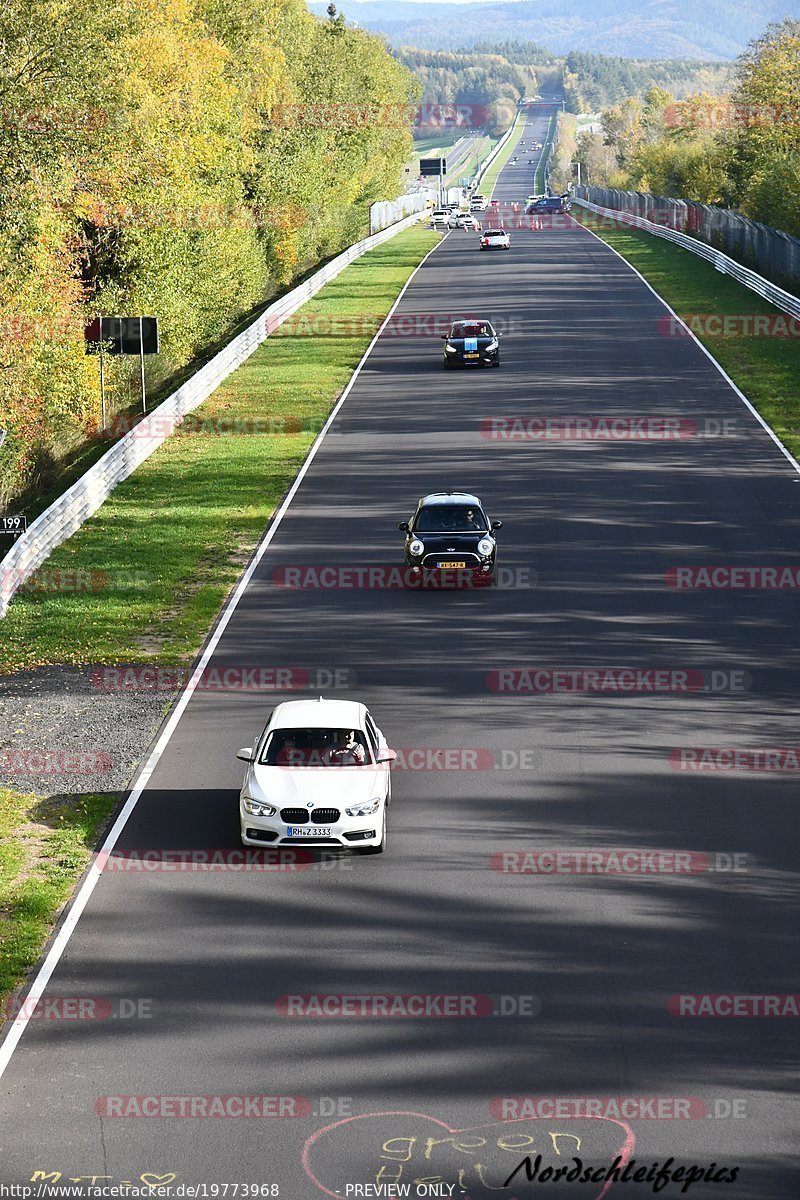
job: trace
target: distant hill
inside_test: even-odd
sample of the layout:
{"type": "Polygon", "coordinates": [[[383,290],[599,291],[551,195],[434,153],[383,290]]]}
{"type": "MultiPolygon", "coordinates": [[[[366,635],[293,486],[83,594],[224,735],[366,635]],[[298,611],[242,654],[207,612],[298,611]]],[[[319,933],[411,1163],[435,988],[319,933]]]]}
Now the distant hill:
{"type": "MultiPolygon", "coordinates": [[[[503,2],[462,4],[392,0],[337,0],[337,7],[349,21],[384,35],[392,45],[434,49],[472,48],[477,42],[534,41],[561,55],[572,49],[639,58],[669,58],[734,59],[750,40],[760,35],[767,23],[788,16],[800,17],[800,0],[664,0],[562,0],[554,7],[544,5],[540,0],[507,0],[503,2]]],[[[328,0],[310,0],[309,9],[324,16],[328,0]]]]}

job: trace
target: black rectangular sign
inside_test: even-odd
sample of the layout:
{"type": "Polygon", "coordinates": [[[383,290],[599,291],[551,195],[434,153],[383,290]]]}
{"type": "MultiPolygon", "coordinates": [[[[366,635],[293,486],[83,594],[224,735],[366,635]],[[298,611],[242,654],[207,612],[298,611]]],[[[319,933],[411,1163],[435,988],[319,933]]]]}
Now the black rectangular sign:
{"type": "Polygon", "coordinates": [[[138,355],[140,351],[140,328],[145,354],[157,354],[159,350],[158,320],[155,316],[115,317],[106,316],[94,318],[86,327],[85,336],[88,351],[99,348],[99,343],[103,342],[106,353],[120,355],[138,355]]]}
{"type": "Polygon", "coordinates": [[[4,534],[17,535],[25,532],[27,528],[27,518],[24,516],[0,516],[0,534],[4,534]]]}

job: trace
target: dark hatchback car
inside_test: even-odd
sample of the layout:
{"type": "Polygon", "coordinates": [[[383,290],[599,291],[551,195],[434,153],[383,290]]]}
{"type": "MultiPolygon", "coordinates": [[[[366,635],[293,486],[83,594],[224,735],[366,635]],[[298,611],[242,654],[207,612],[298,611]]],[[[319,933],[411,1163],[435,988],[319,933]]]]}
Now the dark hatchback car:
{"type": "Polygon", "coordinates": [[[542,198],[529,204],[525,210],[528,215],[539,215],[543,213],[550,213],[565,214],[571,211],[571,203],[565,197],[559,196],[551,196],[542,198]]]}
{"type": "Polygon", "coordinates": [[[488,321],[473,319],[453,322],[447,335],[441,335],[445,343],[443,361],[446,369],[458,366],[484,366],[500,367],[499,335],[488,321]]]}
{"type": "Polygon", "coordinates": [[[400,523],[399,529],[406,534],[404,550],[406,565],[412,576],[432,580],[449,580],[470,585],[491,584],[495,572],[497,551],[495,534],[502,526],[502,521],[490,521],[479,498],[472,494],[460,492],[432,493],[420,499],[412,521],[400,523]]]}

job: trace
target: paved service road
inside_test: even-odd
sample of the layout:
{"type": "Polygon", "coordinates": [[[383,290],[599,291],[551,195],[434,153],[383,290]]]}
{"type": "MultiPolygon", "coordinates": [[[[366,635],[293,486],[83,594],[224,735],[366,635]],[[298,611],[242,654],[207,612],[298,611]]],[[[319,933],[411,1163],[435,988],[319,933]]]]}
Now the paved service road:
{"type": "MultiPolygon", "coordinates": [[[[537,1196],[549,1189],[505,1179],[528,1151],[546,1165],[610,1162],[617,1153],[650,1163],[741,1169],[736,1183],[693,1182],[689,1196],[781,1200],[797,1195],[796,1022],[789,1017],[678,1015],[706,1011],[695,995],[760,997],[800,992],[794,943],[798,926],[796,786],[787,774],[683,770],[682,748],[793,747],[798,713],[797,593],[789,590],[680,590],[668,583],[676,567],[798,565],[800,477],[703,352],[689,338],[664,337],[664,307],[616,255],[571,220],[556,229],[512,230],[511,252],[479,253],[474,233],[450,232],[414,278],[397,311],[420,322],[378,341],[220,641],[213,665],[350,672],[351,695],[367,701],[407,768],[395,770],[387,854],[328,860],[288,872],[105,871],[48,986],[47,995],[147,1002],[149,1015],[31,1021],[4,1075],[0,1100],[0,1180],[22,1184],[37,1171],[183,1184],[276,1183],[282,1200],[353,1195],[352,1185],[444,1181],[456,1196],[537,1196]],[[403,521],[424,492],[471,488],[502,521],[499,586],[478,592],[276,586],[283,567],[398,565],[403,521]],[[486,314],[505,332],[500,371],[444,373],[430,314],[486,314]],[[367,1006],[389,996],[423,996],[394,1017],[289,1015],[283,997],[336,996],[367,1006]],[[208,1117],[185,1118],[153,1097],[273,1097],[273,1101],[200,1100],[208,1117]],[[632,437],[602,438],[601,417],[632,437]]],[[[237,848],[237,752],[259,730],[275,697],[230,691],[195,693],[119,842],[120,851],[237,848]]],[[[552,1195],[598,1197],[605,1186],[561,1181],[552,1195]]],[[[613,1196],[653,1195],[652,1184],[617,1183],[613,1196]]],[[[510,201],[517,181],[503,174],[497,195],[510,201]]],[[[318,1013],[309,1000],[293,1000],[291,1012],[318,1013]]]]}

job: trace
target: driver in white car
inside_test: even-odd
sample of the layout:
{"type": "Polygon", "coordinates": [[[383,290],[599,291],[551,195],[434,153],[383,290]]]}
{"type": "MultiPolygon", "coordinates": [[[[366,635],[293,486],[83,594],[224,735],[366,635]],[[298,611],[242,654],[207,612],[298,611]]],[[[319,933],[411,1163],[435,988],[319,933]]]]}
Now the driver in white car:
{"type": "Polygon", "coordinates": [[[350,765],[363,765],[365,761],[365,752],[363,747],[356,739],[353,730],[342,730],[337,733],[338,740],[337,744],[327,751],[326,758],[327,765],[345,766],[350,765]]]}

